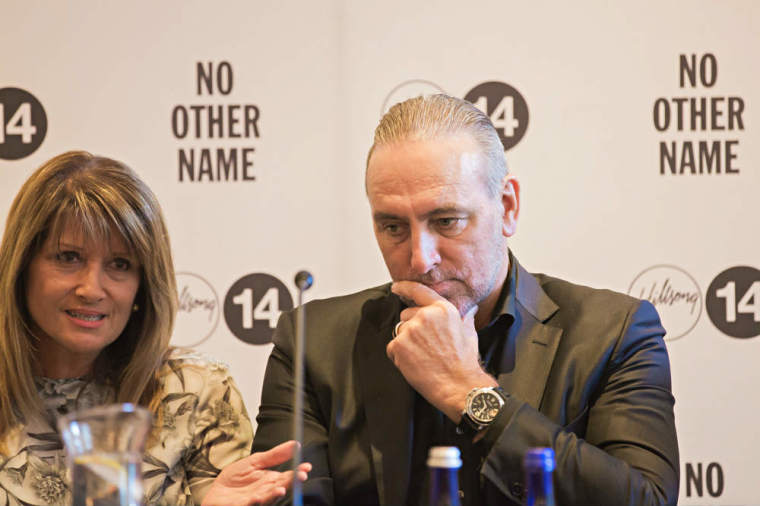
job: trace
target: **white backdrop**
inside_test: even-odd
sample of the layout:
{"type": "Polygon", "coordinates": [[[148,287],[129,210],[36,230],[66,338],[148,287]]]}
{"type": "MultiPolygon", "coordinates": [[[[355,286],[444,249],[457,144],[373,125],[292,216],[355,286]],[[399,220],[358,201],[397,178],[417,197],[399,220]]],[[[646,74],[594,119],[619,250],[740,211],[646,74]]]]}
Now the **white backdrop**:
{"type": "Polygon", "coordinates": [[[82,149],[123,160],[138,171],[159,196],[169,222],[183,303],[174,342],[193,345],[229,363],[254,418],[269,344],[249,344],[268,336],[268,322],[289,302],[276,277],[295,298],[292,276],[307,267],[316,280],[307,298],[328,297],[389,280],[374,242],[363,186],[363,166],[374,128],[386,102],[435,88],[462,97],[483,82],[505,83],[517,90],[529,109],[528,129],[506,156],[523,189],[520,228],[510,247],[528,269],[654,299],[668,329],[682,467],[681,504],[759,505],[756,488],[758,351],[760,328],[760,219],[757,127],[760,74],[755,53],[760,45],[760,4],[750,0],[616,3],[586,0],[562,5],[510,1],[368,2],[131,2],[34,2],[3,0],[0,39],[0,105],[5,99],[5,143],[19,143],[10,120],[15,108],[4,89],[17,87],[37,98],[47,117],[47,134],[29,156],[9,160],[0,141],[0,212],[4,217],[23,180],[44,161],[65,150],[82,149]],[[237,177],[217,178],[217,151],[238,156],[237,177]],[[721,173],[715,158],[699,171],[699,141],[705,150],[720,149],[721,173]],[[661,142],[676,152],[675,173],[661,162],[661,142]],[[195,177],[180,167],[180,151],[195,156],[195,177]],[[188,116],[187,136],[172,114],[188,116]],[[210,85],[198,77],[199,66],[212,72],[210,85]],[[242,312],[256,313],[246,330],[242,312]],[[216,122],[209,136],[209,105],[216,122]],[[252,121],[245,136],[245,106],[252,121]],[[677,128],[679,102],[685,124],[677,128]],[[689,165],[689,141],[697,158],[689,165]],[[213,160],[200,162],[205,148],[213,160]],[[664,127],[666,101],[671,121],[664,127]],[[197,110],[201,135],[195,136],[197,110]]]}

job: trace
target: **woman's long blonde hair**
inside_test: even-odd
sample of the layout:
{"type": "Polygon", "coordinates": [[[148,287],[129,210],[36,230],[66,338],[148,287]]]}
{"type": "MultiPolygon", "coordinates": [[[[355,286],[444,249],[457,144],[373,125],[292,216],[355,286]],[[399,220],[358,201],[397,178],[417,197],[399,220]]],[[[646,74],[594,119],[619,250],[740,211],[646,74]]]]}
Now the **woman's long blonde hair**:
{"type": "Polygon", "coordinates": [[[0,246],[0,455],[5,451],[2,443],[11,430],[22,421],[39,417],[44,410],[36,390],[33,375],[35,368],[35,340],[26,301],[25,277],[29,263],[48,237],[59,238],[66,222],[80,226],[85,238],[107,242],[112,227],[121,234],[141,265],[141,278],[136,300],[137,307],[119,338],[101,352],[94,365],[93,380],[112,386],[118,402],[133,402],[146,406],[155,412],[160,400],[159,370],[166,357],[177,308],[176,284],[168,234],[161,209],[154,194],[132,170],[120,162],[81,151],[71,151],[55,157],[44,164],[25,182],[11,206],[0,246]]]}

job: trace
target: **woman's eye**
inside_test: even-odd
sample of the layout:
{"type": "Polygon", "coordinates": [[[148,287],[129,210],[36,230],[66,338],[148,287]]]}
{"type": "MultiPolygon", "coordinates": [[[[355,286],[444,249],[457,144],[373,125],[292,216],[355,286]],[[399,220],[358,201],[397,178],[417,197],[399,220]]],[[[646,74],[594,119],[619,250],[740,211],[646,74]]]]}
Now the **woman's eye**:
{"type": "Polygon", "coordinates": [[[122,271],[126,271],[130,270],[131,266],[131,262],[129,260],[122,258],[117,258],[112,261],[114,267],[118,270],[122,271]]]}
{"type": "Polygon", "coordinates": [[[79,260],[81,256],[77,252],[71,251],[61,251],[56,254],[56,260],[62,263],[73,263],[79,260]]]}

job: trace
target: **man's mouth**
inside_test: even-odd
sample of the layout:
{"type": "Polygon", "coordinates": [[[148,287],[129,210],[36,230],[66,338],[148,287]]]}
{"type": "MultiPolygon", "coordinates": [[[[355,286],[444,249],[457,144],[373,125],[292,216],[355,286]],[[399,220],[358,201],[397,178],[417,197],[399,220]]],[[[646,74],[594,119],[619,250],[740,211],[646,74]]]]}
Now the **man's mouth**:
{"type": "Polygon", "coordinates": [[[428,283],[425,283],[426,286],[435,290],[440,289],[444,287],[448,284],[450,284],[451,280],[441,280],[439,281],[432,282],[428,283]]]}

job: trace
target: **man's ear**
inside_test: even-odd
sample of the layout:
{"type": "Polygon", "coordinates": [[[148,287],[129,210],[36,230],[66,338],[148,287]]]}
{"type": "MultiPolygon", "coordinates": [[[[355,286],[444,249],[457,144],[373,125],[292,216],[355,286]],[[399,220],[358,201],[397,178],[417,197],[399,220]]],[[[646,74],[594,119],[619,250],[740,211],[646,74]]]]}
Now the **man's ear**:
{"type": "Polygon", "coordinates": [[[503,216],[503,223],[502,232],[505,237],[510,237],[515,234],[519,215],[520,203],[520,184],[516,177],[508,174],[503,180],[501,199],[504,211],[503,216]]]}

